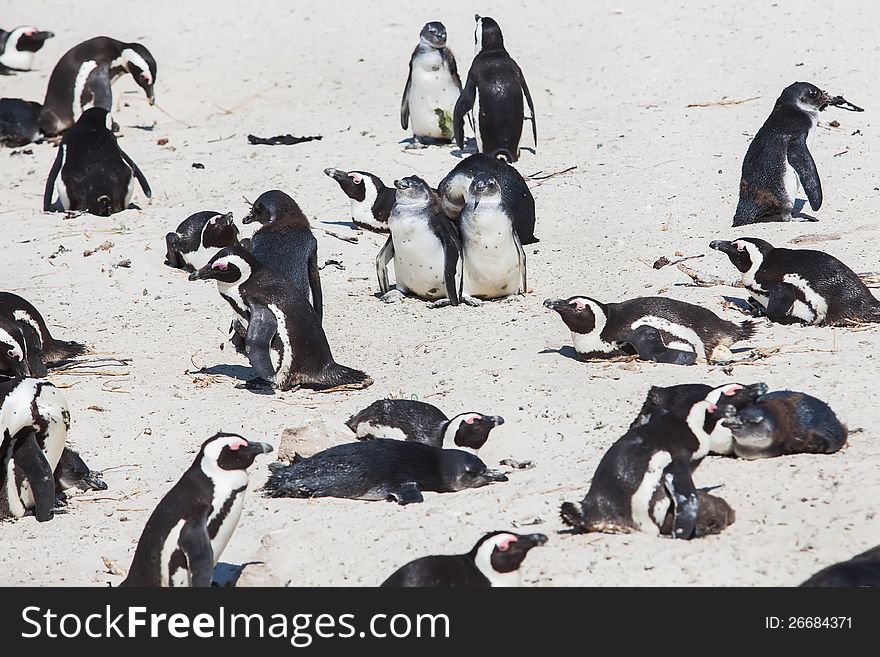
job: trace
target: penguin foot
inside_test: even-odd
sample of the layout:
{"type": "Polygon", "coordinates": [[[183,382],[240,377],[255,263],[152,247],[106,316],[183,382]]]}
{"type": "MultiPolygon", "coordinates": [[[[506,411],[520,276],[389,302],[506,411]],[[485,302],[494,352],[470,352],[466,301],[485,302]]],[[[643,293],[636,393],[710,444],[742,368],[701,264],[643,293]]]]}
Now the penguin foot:
{"type": "Polygon", "coordinates": [[[405,146],[405,150],[419,150],[428,148],[428,144],[423,143],[415,139],[413,142],[405,146]]]}
{"type": "Polygon", "coordinates": [[[379,298],[385,303],[394,303],[402,301],[405,296],[403,292],[395,288],[387,292],[379,298]]]}
{"type": "Polygon", "coordinates": [[[433,309],[440,308],[448,306],[452,304],[451,300],[447,298],[443,298],[428,304],[428,308],[433,309]]]}
{"type": "Polygon", "coordinates": [[[235,385],[237,389],[243,389],[262,394],[274,394],[274,384],[271,382],[261,377],[257,377],[242,384],[235,385]]]}
{"type": "Polygon", "coordinates": [[[55,506],[56,512],[61,507],[66,507],[69,503],[69,499],[66,493],[62,492],[56,494],[54,508],[55,506]]]}
{"type": "Polygon", "coordinates": [[[484,301],[477,298],[466,295],[463,295],[461,300],[465,304],[469,306],[475,307],[479,307],[484,305],[484,301]]]}

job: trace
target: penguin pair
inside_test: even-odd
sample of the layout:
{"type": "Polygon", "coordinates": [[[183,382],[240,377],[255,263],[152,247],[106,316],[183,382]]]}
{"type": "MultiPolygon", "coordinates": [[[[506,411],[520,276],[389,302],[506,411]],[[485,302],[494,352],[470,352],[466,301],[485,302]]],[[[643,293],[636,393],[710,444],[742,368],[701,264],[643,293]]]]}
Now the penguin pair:
{"type": "Polygon", "coordinates": [[[773,110],[750,144],[743,161],[738,203],[733,220],[733,226],[770,221],[809,221],[810,217],[792,216],[798,184],[803,188],[814,211],[820,210],[823,199],[822,187],[816,165],[809,149],[818,121],[819,112],[830,106],[861,112],[862,108],[857,107],[840,96],[832,97],[811,83],[796,82],[784,89],[775,104],[773,110]]]}
{"type": "Polygon", "coordinates": [[[813,325],[845,326],[854,324],[880,322],[880,304],[857,274],[833,256],[817,250],[776,248],[766,241],[755,238],[740,238],[733,241],[715,240],[708,246],[727,255],[731,262],[739,271],[744,286],[751,296],[749,301],[772,321],[781,324],[803,323],[813,325]]]}
{"type": "Polygon", "coordinates": [[[207,587],[211,585],[213,571],[239,522],[249,478],[247,470],[258,456],[273,451],[267,443],[249,441],[236,434],[218,433],[202,443],[193,463],[171,490],[164,496],[148,519],[139,540],[127,576],[120,587],[207,587]]]}
{"type": "Polygon", "coordinates": [[[690,365],[698,361],[727,361],[731,356],[729,346],[752,337],[755,329],[753,322],[747,321],[738,324],[722,319],[706,308],[664,297],[641,297],[617,303],[603,303],[589,297],[577,296],[566,299],[546,299],[542,305],[558,313],[570,332],[576,353],[585,358],[610,358],[623,355],[636,355],[643,360],[684,365],[690,365]]]}
{"type": "Polygon", "coordinates": [[[222,248],[239,244],[239,231],[233,220],[232,212],[224,214],[214,211],[200,211],[191,215],[178,225],[175,231],[166,234],[166,249],[165,264],[173,268],[183,269],[191,272],[204,266],[222,248]]]}
{"type": "Polygon", "coordinates": [[[55,36],[53,32],[40,30],[33,26],[20,26],[8,31],[0,28],[0,75],[9,75],[17,72],[32,70],[34,56],[43,46],[46,40],[55,36]]]}
{"type": "Polygon", "coordinates": [[[43,202],[43,211],[82,211],[101,216],[109,216],[127,209],[134,192],[135,180],[139,183],[146,197],[151,198],[152,194],[149,184],[137,165],[119,146],[110,126],[110,116],[106,108],[94,107],[83,112],[74,126],[63,135],[57,154],[46,183],[43,202]],[[57,192],[57,198],[53,203],[53,197],[57,192]]]}
{"type": "Polygon", "coordinates": [[[466,555],[433,555],[420,558],[403,565],[383,582],[382,587],[482,588],[490,587],[516,587],[521,585],[522,577],[520,567],[531,549],[547,543],[547,536],[538,533],[526,535],[503,531],[494,531],[483,536],[466,555]]]}

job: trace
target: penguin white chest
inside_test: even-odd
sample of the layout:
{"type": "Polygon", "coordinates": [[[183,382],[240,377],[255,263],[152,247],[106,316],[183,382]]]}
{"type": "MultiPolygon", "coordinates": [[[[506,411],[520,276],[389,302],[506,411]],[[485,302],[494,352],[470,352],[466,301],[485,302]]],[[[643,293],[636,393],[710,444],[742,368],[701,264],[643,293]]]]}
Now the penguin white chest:
{"type": "Polygon", "coordinates": [[[459,95],[459,90],[445,61],[437,50],[433,49],[420,53],[413,59],[411,73],[409,96],[409,107],[411,127],[415,135],[436,138],[451,139],[453,135],[452,119],[454,107],[459,95]]]}
{"type": "Polygon", "coordinates": [[[511,222],[498,204],[480,203],[475,210],[469,205],[461,214],[460,221],[462,236],[463,264],[463,290],[466,295],[485,298],[500,298],[520,292],[522,262],[516,245],[511,222]]]}
{"type": "Polygon", "coordinates": [[[201,245],[196,250],[189,252],[181,252],[181,256],[185,263],[190,265],[197,270],[205,266],[219,250],[217,247],[205,247],[201,245]]]}
{"type": "Polygon", "coordinates": [[[243,506],[245,491],[247,484],[247,476],[244,472],[236,471],[241,477],[236,478],[235,482],[215,482],[214,507],[208,521],[209,532],[213,523],[219,522],[216,533],[211,539],[214,566],[218,561],[239,522],[243,506]],[[234,495],[230,505],[227,501],[234,495]]]}
{"type": "Polygon", "coordinates": [[[423,217],[406,213],[399,215],[392,213],[389,222],[394,248],[394,265],[396,286],[404,292],[409,292],[428,299],[440,299],[448,296],[445,287],[444,273],[445,261],[443,245],[439,239],[430,229],[423,217]]]}

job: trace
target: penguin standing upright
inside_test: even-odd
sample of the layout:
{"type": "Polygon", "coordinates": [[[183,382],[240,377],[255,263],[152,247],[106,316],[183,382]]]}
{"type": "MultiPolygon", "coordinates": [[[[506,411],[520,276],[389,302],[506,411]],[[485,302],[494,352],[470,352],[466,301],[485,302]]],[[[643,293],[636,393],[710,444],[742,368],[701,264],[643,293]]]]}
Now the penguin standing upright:
{"type": "Polygon", "coordinates": [[[50,77],[40,119],[40,131],[47,136],[55,136],[71,128],[85,110],[91,107],[100,107],[110,112],[112,108],[112,83],[127,73],[132,75],[135,81],[144,91],[150,104],[155,102],[154,88],[157,70],[156,61],[148,49],[139,43],[127,43],[105,36],[99,36],[83,42],[72,48],[58,61],[50,77]]]}
{"type": "Polygon", "coordinates": [[[445,26],[440,22],[429,22],[421,29],[419,45],[413,51],[409,65],[409,72],[401,103],[400,119],[402,128],[406,130],[411,122],[415,141],[423,144],[448,143],[453,139],[453,112],[462,88],[454,55],[446,45],[447,33],[445,26]]]}
{"type": "Polygon", "coordinates": [[[165,264],[171,267],[193,271],[202,267],[222,248],[238,244],[239,232],[233,220],[232,212],[224,214],[213,211],[201,211],[191,215],[178,225],[176,231],[166,234],[166,249],[165,264]]]}
{"type": "Polygon", "coordinates": [[[65,341],[56,339],[51,335],[44,319],[37,309],[25,299],[11,292],[0,292],[0,318],[29,325],[35,331],[44,363],[48,364],[82,355],[89,349],[84,344],[73,341],[65,341]]]}
{"type": "Polygon", "coordinates": [[[473,109],[475,133],[478,151],[493,156],[502,155],[510,162],[515,162],[519,156],[519,146],[524,118],[523,97],[524,94],[531,114],[534,141],[537,146],[536,122],[532,99],[522,71],[505,49],[501,29],[493,18],[476,16],[475,47],[476,54],[470,68],[465,85],[454,109],[454,123],[455,139],[459,148],[463,148],[464,142],[463,128],[464,116],[473,109]]]}
{"type": "Polygon", "coordinates": [[[266,443],[248,441],[237,434],[217,433],[203,443],[193,463],[171,490],[164,496],[148,519],[140,538],[127,576],[120,586],[129,587],[207,587],[211,585],[213,570],[239,522],[249,478],[247,470],[258,455],[270,452],[274,449],[266,443]]]}
{"type": "Polygon", "coordinates": [[[371,173],[363,171],[345,171],[333,168],[325,168],[324,173],[335,180],[350,199],[351,211],[351,219],[356,226],[376,232],[388,233],[388,219],[395,201],[396,191],[394,187],[387,187],[379,177],[371,173]]]}
{"type": "Polygon", "coordinates": [[[289,280],[311,303],[320,321],[323,315],[321,281],[317,258],[317,241],[313,234],[308,220],[293,198],[279,190],[271,190],[261,194],[253,204],[250,213],[243,218],[242,224],[257,222],[262,225],[251,238],[250,249],[260,262],[289,280]]]}
{"type": "Polygon", "coordinates": [[[32,26],[20,26],[8,31],[0,29],[0,74],[9,74],[15,71],[28,71],[32,69],[34,55],[42,48],[46,40],[55,36],[52,32],[40,30],[32,26]]]}
{"type": "Polygon", "coordinates": [[[73,128],[66,132],[61,141],[56,158],[48,177],[44,194],[43,210],[47,212],[60,209],[64,211],[73,210],[85,211],[100,216],[106,216],[126,210],[134,191],[135,179],[139,183],[147,198],[151,198],[152,193],[146,178],[130,157],[119,147],[116,137],[110,129],[108,110],[94,106],[84,112],[73,128]],[[53,195],[57,190],[58,198],[53,207],[53,195]]]}
{"type": "Polygon", "coordinates": [[[818,120],[819,112],[831,105],[854,111],[864,111],[840,97],[832,97],[814,85],[804,82],[796,82],[783,90],[771,113],[750,144],[743,161],[738,203],[733,220],[733,226],[769,221],[808,221],[810,218],[792,217],[798,182],[802,186],[814,211],[819,210],[823,199],[822,190],[817,168],[809,149],[818,120]]]}

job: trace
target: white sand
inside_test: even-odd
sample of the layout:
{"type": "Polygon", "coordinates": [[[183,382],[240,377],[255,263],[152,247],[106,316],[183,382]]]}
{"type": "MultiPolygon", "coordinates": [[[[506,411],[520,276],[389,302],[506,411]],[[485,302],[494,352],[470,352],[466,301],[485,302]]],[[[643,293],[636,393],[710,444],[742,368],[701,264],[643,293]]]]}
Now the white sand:
{"type": "MultiPolygon", "coordinates": [[[[3,95],[42,100],[50,70],[67,48],[99,33],[147,44],[159,62],[156,107],[151,108],[129,77],[113,87],[122,146],[141,167],[155,190],[153,200],[108,219],[40,213],[42,191],[56,149],[33,145],[33,155],[0,154],[3,285],[37,304],[60,338],[83,340],[100,352],[133,359],[125,378],[52,376],[64,389],[74,417],[70,440],[94,469],[130,465],[107,471],[108,492],[77,497],[66,514],[39,525],[32,517],[0,525],[0,585],[100,585],[121,580],[105,572],[102,555],[127,568],[144,523],[157,502],[188,467],[200,442],[220,429],[275,443],[284,428],[318,418],[339,422],[382,395],[416,395],[450,412],[477,410],[506,417],[481,454],[490,467],[507,457],[535,461],[537,468],[512,473],[508,483],[452,495],[427,494],[425,504],[409,506],[341,500],[266,500],[253,490],[222,562],[267,561],[268,567],[245,574],[245,581],[305,585],[376,585],[400,564],[424,554],[466,552],[484,531],[542,518],[544,523],[526,528],[551,537],[524,562],[525,582],[534,585],[792,585],[821,567],[880,543],[876,394],[878,331],[762,326],[749,345],[785,349],[761,364],[736,367],[731,378],[717,368],[640,364],[584,364],[557,353],[571,339],[557,315],[540,306],[545,297],[587,294],[607,301],[658,293],[704,305],[729,319],[743,318],[723,305],[722,295],[742,297],[742,290],[680,287],[687,279],[672,267],[655,272],[649,265],[660,255],[707,253],[689,264],[709,273],[733,274],[725,257],[706,248],[711,239],[756,235],[779,245],[802,233],[839,234],[843,238],[818,245],[859,271],[878,269],[874,151],[879,147],[871,125],[880,102],[874,10],[855,2],[790,1],[746,10],[720,2],[566,4],[542,19],[532,3],[446,3],[444,13],[401,12],[399,2],[311,3],[308,9],[276,0],[245,9],[239,2],[190,2],[80,3],[34,0],[5,8],[3,27],[32,22],[57,34],[38,55],[36,71],[0,80],[3,95]],[[324,269],[325,328],[337,361],[366,370],[377,383],[363,392],[336,394],[282,393],[270,398],[235,389],[232,377],[201,388],[185,372],[196,364],[248,376],[248,362],[223,343],[230,313],[214,287],[163,266],[164,235],[191,212],[210,208],[245,215],[245,201],[272,187],[290,192],[316,224],[347,234],[348,201],[323,168],[370,169],[386,180],[417,173],[435,184],[457,161],[446,148],[404,152],[397,114],[409,56],[424,21],[443,20],[464,78],[471,58],[474,10],[496,18],[531,87],[538,114],[539,149],[518,163],[523,174],[579,166],[575,172],[534,187],[541,243],[527,248],[532,294],[506,302],[433,311],[414,299],[392,307],[377,301],[373,261],[384,237],[365,232],[351,245],[318,232],[319,256],[344,260],[346,270],[324,269]],[[827,400],[856,433],[849,447],[834,456],[801,456],[753,462],[708,458],[694,476],[698,486],[716,485],[737,512],[737,522],[721,535],[685,543],[648,536],[560,535],[559,503],[582,498],[601,455],[624,432],[650,385],[732,380],[803,390],[827,400]],[[813,149],[826,194],[819,223],[730,229],[742,156],[782,87],[806,79],[867,109],[863,115],[828,109],[813,149]],[[292,146],[251,147],[247,133],[324,135],[323,141],[292,146]],[[730,107],[686,108],[689,103],[759,97],[730,107]],[[113,250],[84,258],[82,252],[110,238],[113,250]],[[132,268],[110,270],[113,264],[128,258],[132,268]],[[156,123],[152,133],[131,128],[156,123]],[[62,245],[70,251],[47,260],[62,245]]],[[[268,458],[253,467],[254,488],[263,482],[268,458]]]]}

